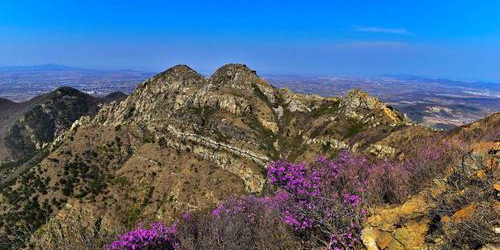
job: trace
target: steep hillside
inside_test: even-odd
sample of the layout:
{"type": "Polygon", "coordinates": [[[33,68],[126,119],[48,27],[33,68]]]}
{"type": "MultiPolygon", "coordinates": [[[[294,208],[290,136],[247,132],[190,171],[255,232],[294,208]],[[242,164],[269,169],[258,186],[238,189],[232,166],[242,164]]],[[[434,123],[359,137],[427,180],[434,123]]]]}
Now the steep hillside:
{"type": "MultiPolygon", "coordinates": [[[[13,102],[7,99],[0,98],[0,135],[4,134],[6,129],[6,125],[12,118],[16,114],[23,108],[23,105],[15,102],[13,102]]],[[[8,159],[9,157],[9,153],[5,146],[4,146],[2,141],[0,141],[0,162],[4,159],[8,159]]]]}
{"type": "Polygon", "coordinates": [[[54,91],[34,98],[26,102],[20,103],[12,102],[4,99],[0,100],[1,111],[0,114],[0,163],[10,160],[18,160],[27,159],[43,148],[51,143],[57,136],[70,127],[72,123],[83,115],[88,115],[92,116],[96,114],[100,104],[115,101],[123,100],[126,96],[118,93],[114,93],[102,98],[95,98],[70,87],[62,87],[54,91]]]}
{"type": "Polygon", "coordinates": [[[500,204],[498,198],[500,194],[500,113],[496,113],[479,121],[455,129],[444,136],[445,140],[452,143],[457,143],[462,152],[448,162],[448,166],[443,175],[432,176],[432,184],[400,205],[372,207],[371,216],[367,219],[363,233],[363,241],[368,250],[393,249],[479,249],[487,250],[500,248],[500,241],[498,236],[500,227],[500,204]]]}
{"type": "Polygon", "coordinates": [[[309,160],[321,154],[334,155],[342,149],[368,153],[379,158],[398,155],[399,143],[417,133],[435,133],[415,125],[403,115],[363,92],[355,90],[342,97],[323,98],[318,96],[298,95],[286,89],[276,89],[244,65],[230,64],[218,69],[208,80],[185,65],[176,66],[140,84],[133,94],[120,103],[111,103],[103,107],[94,118],[84,117],[74,123],[70,130],[57,139],[46,158],[2,189],[0,208],[4,243],[13,244],[19,241],[11,236],[37,229],[49,219],[55,220],[77,216],[84,225],[99,223],[99,229],[107,232],[131,228],[139,221],[161,220],[168,221],[186,211],[205,209],[231,196],[262,192],[266,188],[265,166],[269,161],[282,158],[294,161],[309,160]],[[89,214],[78,217],[84,211],[89,214]]]}
{"type": "Polygon", "coordinates": [[[500,141],[500,112],[489,116],[476,122],[463,126],[457,129],[453,130],[448,133],[450,137],[473,143],[473,142],[484,141],[492,141],[496,142],[500,141]]]}

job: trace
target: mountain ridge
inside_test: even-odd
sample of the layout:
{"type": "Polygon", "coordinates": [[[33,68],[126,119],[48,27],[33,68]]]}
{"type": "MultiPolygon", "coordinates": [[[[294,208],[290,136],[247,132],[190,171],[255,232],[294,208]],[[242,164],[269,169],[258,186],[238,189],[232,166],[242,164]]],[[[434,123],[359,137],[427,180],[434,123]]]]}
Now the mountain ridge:
{"type": "Polygon", "coordinates": [[[185,65],[173,67],[141,83],[131,95],[121,102],[112,102],[103,106],[94,117],[84,116],[75,121],[70,128],[55,140],[48,155],[2,191],[0,217],[8,220],[2,230],[33,221],[29,226],[35,229],[44,225],[46,219],[75,215],[79,211],[93,211],[82,223],[95,223],[94,218],[99,220],[103,230],[121,230],[129,228],[139,221],[161,220],[170,221],[186,211],[208,208],[229,197],[262,192],[266,190],[265,165],[272,160],[282,159],[301,161],[313,159],[320,154],[333,155],[343,149],[370,154],[374,157],[397,157],[400,141],[422,134],[435,132],[414,124],[402,114],[359,90],[350,91],[345,97],[324,97],[296,94],[288,90],[275,88],[246,66],[239,64],[230,64],[219,68],[208,80],[185,65]],[[48,190],[44,194],[36,190],[48,190]]]}

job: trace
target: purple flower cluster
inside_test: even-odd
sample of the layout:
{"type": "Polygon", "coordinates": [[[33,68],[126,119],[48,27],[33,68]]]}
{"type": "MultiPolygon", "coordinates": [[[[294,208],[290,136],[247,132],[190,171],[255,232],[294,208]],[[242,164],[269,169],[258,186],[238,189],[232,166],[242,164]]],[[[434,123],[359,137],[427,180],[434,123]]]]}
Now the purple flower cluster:
{"type": "Polygon", "coordinates": [[[359,205],[362,201],[362,198],[360,196],[347,193],[344,194],[344,199],[353,207],[355,207],[359,205]]]}
{"type": "Polygon", "coordinates": [[[224,216],[228,216],[240,214],[247,214],[251,217],[252,212],[255,207],[262,207],[269,210],[276,210],[280,208],[289,198],[289,194],[286,192],[277,191],[273,196],[268,196],[260,198],[252,195],[247,196],[239,198],[232,198],[228,200],[224,203],[220,204],[212,211],[212,215],[217,217],[224,216]]]}
{"type": "Polygon", "coordinates": [[[365,216],[365,212],[363,208],[363,194],[366,188],[366,171],[358,171],[350,166],[364,166],[369,169],[369,163],[362,157],[356,157],[346,152],[341,152],[337,160],[330,160],[324,157],[319,158],[311,166],[304,163],[295,164],[283,161],[272,162],[268,167],[268,177],[272,184],[288,193],[288,198],[281,209],[283,223],[290,225],[292,229],[315,236],[311,238],[320,238],[322,243],[327,242],[323,247],[327,249],[352,249],[361,242],[359,238],[362,222],[365,216]]]}
{"type": "Polygon", "coordinates": [[[119,240],[114,242],[109,245],[108,250],[154,250],[158,249],[171,250],[176,250],[180,249],[179,244],[175,236],[176,232],[176,226],[175,224],[169,227],[167,227],[160,223],[154,223],[150,225],[150,229],[145,229],[140,225],[134,230],[126,233],[120,236],[119,240]]]}
{"type": "Polygon", "coordinates": [[[314,226],[314,222],[311,218],[306,215],[302,213],[298,213],[292,209],[284,209],[282,218],[283,222],[287,224],[295,230],[298,231],[302,231],[310,228],[314,226]]]}
{"type": "Polygon", "coordinates": [[[319,195],[318,190],[320,181],[320,177],[316,171],[312,169],[308,169],[305,163],[294,164],[284,161],[278,161],[271,163],[268,167],[268,177],[271,182],[276,185],[281,187],[285,190],[291,193],[302,196],[315,196],[319,195]]]}
{"type": "Polygon", "coordinates": [[[329,250],[354,250],[359,248],[355,248],[359,242],[359,239],[352,232],[352,231],[356,231],[356,228],[352,228],[351,232],[332,235],[328,245],[327,248],[329,250]]]}

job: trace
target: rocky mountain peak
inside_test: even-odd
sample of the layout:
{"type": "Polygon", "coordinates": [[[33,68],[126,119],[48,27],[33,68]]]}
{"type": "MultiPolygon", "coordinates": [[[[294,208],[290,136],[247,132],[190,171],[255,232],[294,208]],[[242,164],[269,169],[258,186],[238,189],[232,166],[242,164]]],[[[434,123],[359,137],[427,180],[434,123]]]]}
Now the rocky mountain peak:
{"type": "Polygon", "coordinates": [[[245,65],[241,64],[227,64],[218,69],[210,78],[209,81],[210,84],[216,87],[228,88],[234,90],[238,90],[242,94],[254,93],[258,92],[262,96],[271,104],[275,104],[276,100],[276,89],[272,86],[266,81],[258,76],[256,72],[245,65]]]}
{"type": "Polygon", "coordinates": [[[342,99],[341,105],[345,107],[348,112],[353,112],[359,109],[367,109],[371,110],[384,108],[382,107],[386,106],[378,100],[378,98],[371,96],[367,93],[358,88],[349,91],[342,99]]]}
{"type": "Polygon", "coordinates": [[[152,83],[161,85],[165,84],[170,85],[175,83],[177,84],[186,85],[204,83],[206,82],[206,79],[200,74],[191,68],[186,65],[177,65],[170,68],[156,75],[152,78],[143,83],[139,88],[143,87],[152,83]]]}
{"type": "Polygon", "coordinates": [[[266,82],[259,77],[256,72],[245,65],[241,64],[227,64],[218,69],[210,78],[210,83],[216,86],[227,86],[237,88],[243,88],[250,87],[254,84],[262,85],[267,87],[271,87],[269,83],[266,82]]]}
{"type": "Polygon", "coordinates": [[[228,64],[224,65],[218,69],[216,71],[212,76],[212,78],[217,77],[219,77],[225,75],[230,77],[234,77],[237,74],[245,74],[257,76],[256,71],[250,69],[247,65],[243,64],[239,64],[231,63],[232,64],[228,64]]]}
{"type": "Polygon", "coordinates": [[[345,94],[344,100],[346,103],[350,103],[354,105],[363,105],[367,107],[373,108],[379,104],[381,102],[375,97],[371,96],[366,92],[358,88],[350,90],[346,95],[345,94]]]}
{"type": "Polygon", "coordinates": [[[179,64],[174,66],[159,74],[157,75],[162,76],[182,76],[186,77],[190,75],[199,75],[197,72],[188,66],[183,64],[179,64]]]}
{"type": "Polygon", "coordinates": [[[394,125],[403,124],[409,124],[413,122],[403,114],[393,109],[392,107],[388,106],[382,102],[376,97],[372,96],[358,88],[351,90],[343,97],[339,106],[343,107],[347,116],[355,119],[360,120],[372,119],[373,115],[367,114],[368,113],[375,113],[383,118],[389,123],[394,125]]]}

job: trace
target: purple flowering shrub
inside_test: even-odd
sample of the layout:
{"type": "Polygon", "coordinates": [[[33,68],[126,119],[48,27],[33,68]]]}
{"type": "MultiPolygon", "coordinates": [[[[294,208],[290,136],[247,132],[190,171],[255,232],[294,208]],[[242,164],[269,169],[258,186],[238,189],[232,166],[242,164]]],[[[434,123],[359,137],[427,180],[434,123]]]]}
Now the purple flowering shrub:
{"type": "Polygon", "coordinates": [[[445,173],[449,166],[453,165],[454,159],[459,159],[462,152],[463,145],[437,137],[429,137],[414,140],[403,148],[400,159],[389,159],[383,160],[370,164],[368,168],[359,168],[368,170],[368,196],[371,203],[389,203],[391,204],[404,202],[409,196],[418,193],[432,182],[432,179],[445,173]]]}
{"type": "Polygon", "coordinates": [[[107,250],[147,250],[151,249],[180,250],[210,250],[227,249],[250,250],[257,249],[284,250],[303,249],[301,241],[282,220],[281,207],[288,199],[288,194],[284,192],[276,192],[273,196],[260,198],[253,196],[247,196],[240,198],[233,198],[219,205],[209,213],[187,213],[170,228],[158,223],[153,224],[150,229],[145,229],[141,226],[121,236],[119,240],[114,242],[109,246],[107,250]]]}
{"type": "Polygon", "coordinates": [[[404,159],[401,163],[405,165],[405,170],[409,172],[411,183],[410,181],[409,190],[410,194],[413,194],[419,191],[430,181],[434,178],[446,172],[449,166],[453,164],[454,159],[459,159],[465,152],[465,145],[461,142],[449,140],[444,140],[439,137],[428,137],[414,140],[412,144],[405,149],[406,150],[404,159]]]}
{"type": "Polygon", "coordinates": [[[281,212],[283,222],[289,225],[294,230],[308,239],[311,247],[321,247],[325,249],[356,249],[360,243],[360,233],[365,213],[363,208],[366,179],[366,172],[354,170],[348,166],[355,164],[366,164],[364,158],[356,158],[346,152],[342,152],[336,160],[331,160],[321,157],[308,167],[305,163],[294,164],[284,161],[279,161],[271,163],[268,168],[268,176],[270,181],[280,189],[288,193],[288,198],[286,202],[282,202],[281,212]]]}
{"type": "Polygon", "coordinates": [[[309,166],[304,163],[295,164],[284,161],[279,161],[271,163],[268,168],[269,181],[279,189],[271,195],[260,198],[253,196],[248,196],[237,199],[233,198],[218,206],[209,215],[199,216],[186,216],[188,223],[180,223],[179,231],[183,231],[181,239],[182,245],[190,249],[297,249],[322,247],[320,249],[355,249],[360,243],[360,235],[361,225],[365,215],[363,208],[364,177],[356,176],[341,165],[348,159],[332,161],[322,157],[309,166]]]}
{"type": "Polygon", "coordinates": [[[282,192],[270,197],[258,198],[254,196],[248,196],[237,199],[233,198],[218,206],[211,213],[194,213],[179,222],[178,231],[179,238],[184,249],[195,250],[242,249],[242,250],[261,249],[277,250],[282,249],[302,249],[300,239],[294,235],[288,226],[282,222],[280,210],[282,203],[288,199],[288,195],[282,192]]]}
{"type": "Polygon", "coordinates": [[[108,246],[108,250],[155,250],[159,249],[164,250],[181,250],[180,246],[176,236],[176,226],[175,224],[169,227],[167,227],[160,223],[152,223],[149,229],[145,229],[141,224],[134,230],[126,233],[120,236],[119,240],[112,243],[108,246]]]}
{"type": "Polygon", "coordinates": [[[367,187],[367,196],[370,203],[382,204],[387,203],[392,204],[402,202],[409,196],[410,192],[409,187],[410,171],[407,170],[405,165],[395,161],[385,160],[370,165],[369,172],[369,177],[367,187]]]}

